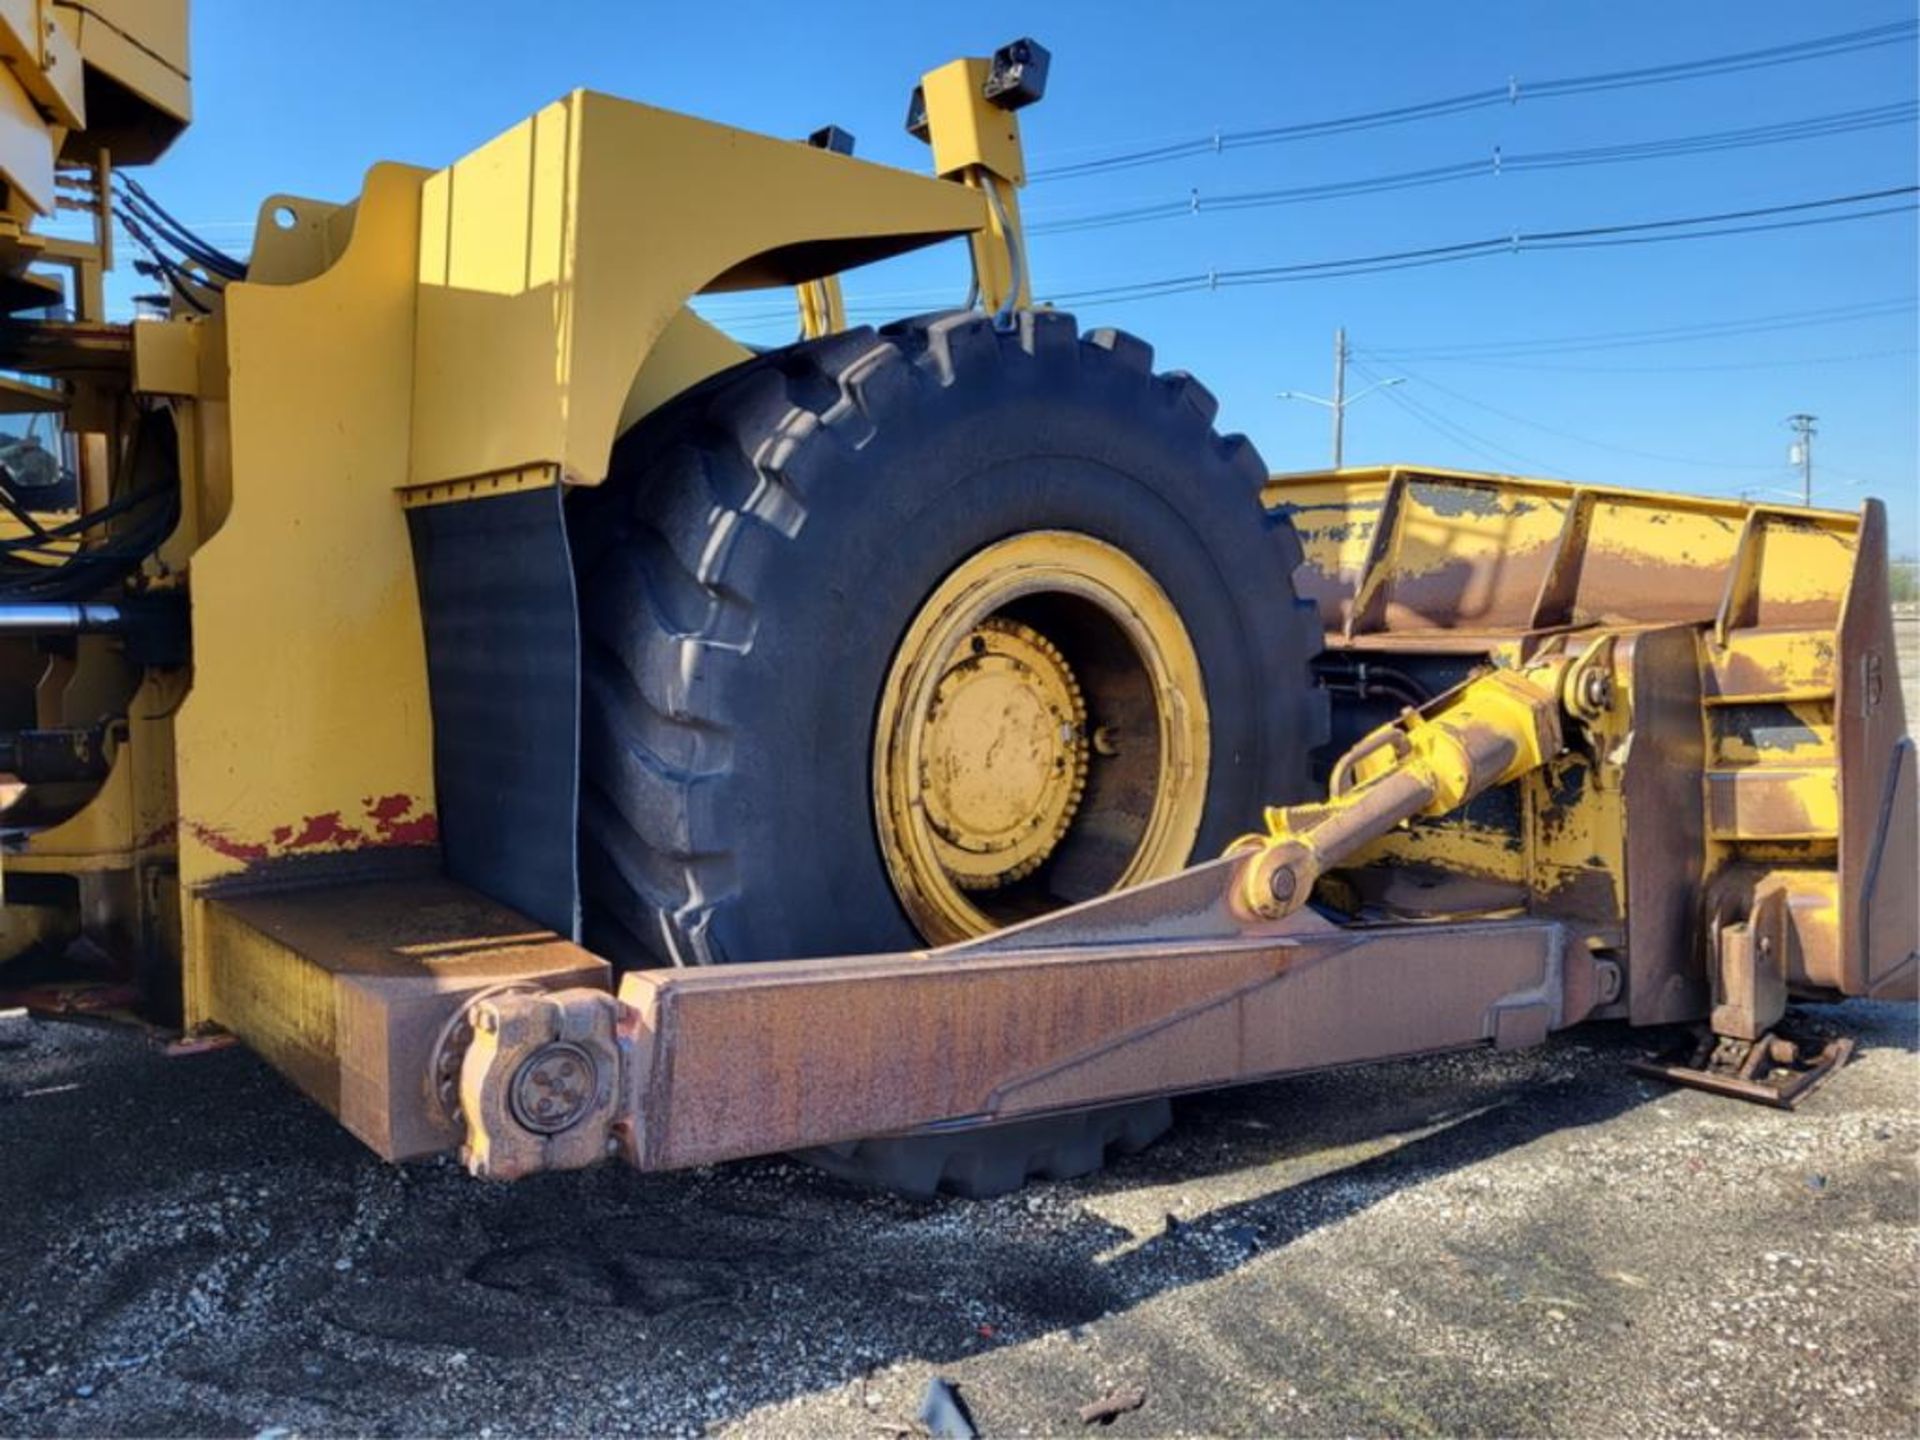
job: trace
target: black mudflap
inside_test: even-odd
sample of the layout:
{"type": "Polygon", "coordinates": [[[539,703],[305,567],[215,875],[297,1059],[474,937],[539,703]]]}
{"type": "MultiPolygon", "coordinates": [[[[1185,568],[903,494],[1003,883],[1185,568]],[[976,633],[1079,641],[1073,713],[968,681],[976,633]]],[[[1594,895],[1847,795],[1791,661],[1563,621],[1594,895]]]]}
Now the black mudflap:
{"type": "Polygon", "coordinates": [[[424,623],[433,721],[437,809],[447,874],[572,939],[579,939],[577,843],[580,663],[575,589],[558,485],[551,487],[413,508],[408,511],[424,623]]]}

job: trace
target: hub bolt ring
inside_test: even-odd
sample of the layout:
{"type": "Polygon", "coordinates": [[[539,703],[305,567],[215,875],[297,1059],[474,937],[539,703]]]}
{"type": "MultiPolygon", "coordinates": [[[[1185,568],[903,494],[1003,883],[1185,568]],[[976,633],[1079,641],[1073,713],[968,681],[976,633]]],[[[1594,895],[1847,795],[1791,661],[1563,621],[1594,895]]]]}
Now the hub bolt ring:
{"type": "Polygon", "coordinates": [[[592,1109],[598,1089],[598,1069],[592,1057],[580,1046],[567,1042],[550,1042],[524,1060],[514,1075],[508,1098],[515,1120],[527,1130],[546,1135],[558,1134],[578,1123],[592,1109]]]}

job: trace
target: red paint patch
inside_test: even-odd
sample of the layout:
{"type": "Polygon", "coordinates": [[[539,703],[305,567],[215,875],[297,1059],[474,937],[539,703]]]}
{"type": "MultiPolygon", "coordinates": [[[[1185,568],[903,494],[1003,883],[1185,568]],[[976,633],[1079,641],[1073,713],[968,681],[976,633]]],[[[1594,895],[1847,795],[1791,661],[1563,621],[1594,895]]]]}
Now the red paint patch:
{"type": "Polygon", "coordinates": [[[410,816],[414,803],[413,797],[401,793],[364,801],[367,817],[374,825],[381,843],[397,845],[422,845],[435,843],[438,838],[437,817],[430,812],[415,816],[410,816]]]}
{"type": "MultiPolygon", "coordinates": [[[[362,831],[345,826],[338,810],[305,817],[299,832],[281,843],[289,850],[329,846],[348,847],[363,844],[366,838],[362,831]]],[[[278,842],[280,832],[276,830],[274,839],[278,842]]]]}
{"type": "Polygon", "coordinates": [[[136,842],[136,849],[144,851],[174,842],[177,836],[178,823],[172,819],[158,826],[136,842]]]}
{"type": "Polygon", "coordinates": [[[363,801],[369,819],[380,825],[401,819],[412,809],[414,798],[402,792],[363,801]]]}
{"type": "Polygon", "coordinates": [[[414,814],[414,798],[402,793],[363,800],[363,805],[373,832],[346,824],[339,810],[306,816],[296,825],[274,826],[267,843],[243,842],[213,827],[189,821],[182,822],[197,840],[225,857],[249,863],[267,859],[276,854],[323,849],[359,849],[374,845],[407,846],[429,845],[438,842],[437,818],[430,812],[414,814]]]}
{"type": "Polygon", "coordinates": [[[438,839],[437,818],[430,813],[408,821],[384,825],[381,830],[382,840],[395,845],[426,845],[436,843],[438,839]]]}
{"type": "Polygon", "coordinates": [[[268,846],[264,844],[242,842],[234,839],[214,827],[191,821],[182,821],[187,829],[197,840],[208,848],[230,859],[246,862],[251,862],[265,859],[268,854],[268,846]]]}

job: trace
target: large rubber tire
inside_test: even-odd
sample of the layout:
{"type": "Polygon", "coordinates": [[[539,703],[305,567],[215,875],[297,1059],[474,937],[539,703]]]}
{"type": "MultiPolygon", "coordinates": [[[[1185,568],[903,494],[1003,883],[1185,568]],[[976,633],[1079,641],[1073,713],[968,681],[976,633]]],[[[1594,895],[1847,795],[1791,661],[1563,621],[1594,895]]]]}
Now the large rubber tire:
{"type": "Polygon", "coordinates": [[[1067,314],[1025,314],[1005,332],[980,315],[960,312],[854,331],[764,354],[670,402],[621,439],[608,481],[571,504],[584,644],[581,865],[587,944],[621,966],[747,961],[896,950],[921,944],[893,890],[876,835],[870,770],[876,710],[891,658],[912,616],[949,570],[985,545],[1029,530],[1080,530],[1121,549],[1147,570],[1174,602],[1199,658],[1211,719],[1209,785],[1193,856],[1206,859],[1259,821],[1261,807],[1307,796],[1310,752],[1325,736],[1325,706],[1308,673],[1321,631],[1290,582],[1301,551],[1290,524],[1258,503],[1267,471],[1250,441],[1214,432],[1215,399],[1186,374],[1154,375],[1148,345],[1111,329],[1081,335],[1067,314]]]}

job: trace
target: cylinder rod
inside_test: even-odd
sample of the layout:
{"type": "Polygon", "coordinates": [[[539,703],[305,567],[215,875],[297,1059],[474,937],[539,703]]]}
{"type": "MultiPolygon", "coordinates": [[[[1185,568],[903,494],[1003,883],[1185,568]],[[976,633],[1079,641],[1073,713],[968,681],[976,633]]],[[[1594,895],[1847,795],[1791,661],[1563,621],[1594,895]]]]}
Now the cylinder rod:
{"type": "Polygon", "coordinates": [[[87,602],[0,602],[0,635],[70,634],[115,632],[125,628],[128,620],[124,611],[118,604],[87,602]]]}

